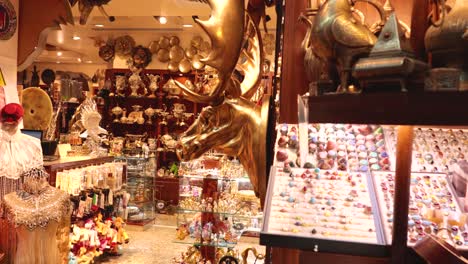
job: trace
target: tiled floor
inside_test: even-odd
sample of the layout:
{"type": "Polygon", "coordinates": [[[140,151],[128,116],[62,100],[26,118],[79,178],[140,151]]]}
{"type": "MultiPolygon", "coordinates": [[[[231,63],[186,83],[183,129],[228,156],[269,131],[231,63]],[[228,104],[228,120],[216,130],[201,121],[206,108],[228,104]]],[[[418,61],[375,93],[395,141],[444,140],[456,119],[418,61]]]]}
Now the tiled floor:
{"type": "MultiPolygon", "coordinates": [[[[145,231],[142,227],[126,226],[130,237],[130,243],[123,246],[122,255],[115,257],[110,257],[98,261],[97,263],[116,264],[172,264],[174,257],[178,256],[190,246],[185,244],[174,243],[176,232],[176,220],[175,216],[162,215],[158,215],[153,225],[149,225],[145,231]]],[[[260,253],[264,253],[265,248],[259,245],[259,238],[243,237],[236,247],[240,252],[246,248],[251,247],[255,247],[260,253]]],[[[263,261],[259,260],[256,261],[251,252],[247,263],[263,264],[263,261]]]]}

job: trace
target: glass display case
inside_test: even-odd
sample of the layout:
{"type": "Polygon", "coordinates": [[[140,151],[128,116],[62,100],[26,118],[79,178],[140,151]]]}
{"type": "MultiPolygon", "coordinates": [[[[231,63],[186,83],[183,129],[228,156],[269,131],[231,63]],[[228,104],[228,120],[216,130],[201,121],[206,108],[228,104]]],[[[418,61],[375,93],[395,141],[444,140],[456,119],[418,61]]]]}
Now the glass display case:
{"type": "Polygon", "coordinates": [[[155,218],[155,205],[154,190],[155,170],[149,168],[152,166],[149,163],[147,158],[137,157],[118,157],[117,160],[121,160],[127,162],[127,181],[126,190],[131,195],[127,206],[128,211],[127,224],[144,225],[154,220],[155,218]]]}
{"type": "MultiPolygon", "coordinates": [[[[275,163],[271,171],[265,210],[265,217],[261,237],[261,243],[276,247],[291,247],[323,252],[378,257],[388,256],[395,219],[394,210],[394,200],[396,195],[396,136],[399,127],[393,126],[335,124],[308,124],[306,133],[301,133],[298,125],[289,125],[285,124],[278,127],[279,134],[275,148],[275,163]],[[301,142],[301,137],[307,139],[301,142]]],[[[460,128],[415,127],[413,146],[408,213],[407,244],[412,247],[429,235],[439,237],[459,250],[466,251],[468,246],[467,215],[462,203],[464,200],[457,197],[456,187],[466,186],[466,181],[455,181],[455,165],[462,179],[466,174],[461,164],[465,164],[468,144],[468,131],[460,128]]],[[[466,189],[458,193],[464,196],[466,189]]]]}
{"type": "MultiPolygon", "coordinates": [[[[222,248],[234,248],[241,236],[247,233],[260,233],[263,214],[260,207],[260,201],[255,195],[251,184],[242,167],[237,160],[230,160],[224,156],[216,158],[212,156],[186,163],[182,162],[179,168],[180,181],[179,186],[179,202],[177,218],[177,233],[175,242],[190,244],[203,247],[222,248]]],[[[202,250],[205,259],[215,259],[217,258],[202,250]]],[[[211,250],[212,254],[216,251],[211,250]]]]}

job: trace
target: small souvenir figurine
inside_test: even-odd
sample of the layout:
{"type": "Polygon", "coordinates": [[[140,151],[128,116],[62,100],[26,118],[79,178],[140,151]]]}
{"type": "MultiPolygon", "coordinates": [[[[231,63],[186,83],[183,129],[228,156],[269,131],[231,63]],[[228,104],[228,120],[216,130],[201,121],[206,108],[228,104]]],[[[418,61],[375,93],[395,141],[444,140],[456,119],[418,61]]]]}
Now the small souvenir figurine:
{"type": "Polygon", "coordinates": [[[126,84],[127,80],[125,76],[116,76],[116,93],[120,96],[125,96],[125,92],[126,84]]]}
{"type": "Polygon", "coordinates": [[[159,89],[159,83],[161,79],[162,78],[158,75],[148,74],[148,78],[150,79],[150,84],[149,89],[151,92],[151,93],[148,97],[152,98],[156,97],[155,95],[157,90],[159,89]]]}
{"type": "Polygon", "coordinates": [[[138,91],[140,87],[143,87],[145,91],[144,94],[146,94],[146,89],[144,86],[144,84],[140,76],[141,68],[140,69],[135,67],[130,67],[130,69],[133,73],[130,77],[128,81],[132,92],[131,92],[130,96],[135,97],[139,96],[138,91]]]}
{"type": "Polygon", "coordinates": [[[114,225],[117,231],[117,243],[120,244],[125,244],[129,243],[129,238],[128,234],[124,228],[124,224],[125,224],[122,218],[121,217],[117,217],[114,222],[114,225]]]}
{"type": "Polygon", "coordinates": [[[202,199],[200,209],[202,211],[206,211],[207,209],[207,204],[205,199],[202,199]]]}
{"type": "Polygon", "coordinates": [[[203,242],[205,244],[209,244],[211,241],[212,225],[211,223],[207,223],[203,228],[201,236],[202,236],[203,242]]]}
{"type": "Polygon", "coordinates": [[[181,224],[177,230],[177,239],[182,240],[183,240],[189,235],[189,231],[186,224],[181,224]]]}
{"type": "Polygon", "coordinates": [[[91,151],[90,156],[97,157],[105,155],[105,149],[101,148],[101,144],[108,142],[105,136],[109,134],[106,130],[99,126],[100,122],[102,118],[97,109],[97,106],[94,100],[90,99],[86,99],[81,106],[82,111],[81,116],[81,121],[83,126],[86,130],[87,139],[86,144],[91,151]]]}
{"type": "Polygon", "coordinates": [[[208,203],[206,209],[207,212],[213,212],[213,205],[210,203],[208,203]]]}

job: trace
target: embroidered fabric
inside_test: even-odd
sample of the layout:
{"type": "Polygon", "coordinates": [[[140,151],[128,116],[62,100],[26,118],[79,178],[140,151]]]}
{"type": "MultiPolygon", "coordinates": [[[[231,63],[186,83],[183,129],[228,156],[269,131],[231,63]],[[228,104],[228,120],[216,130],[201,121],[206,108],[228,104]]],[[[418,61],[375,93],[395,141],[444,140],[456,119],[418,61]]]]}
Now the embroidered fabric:
{"type": "Polygon", "coordinates": [[[3,215],[14,227],[24,226],[31,231],[39,227],[45,228],[51,221],[59,222],[64,217],[69,217],[71,203],[68,195],[64,192],[47,185],[47,187],[37,194],[31,194],[24,191],[19,191],[6,195],[0,211],[3,211],[3,215]]]}
{"type": "Polygon", "coordinates": [[[43,167],[43,158],[41,144],[39,140],[30,136],[24,134],[23,135],[19,129],[14,135],[10,135],[1,130],[0,131],[0,177],[5,177],[11,179],[19,179],[23,173],[33,168],[43,167]]]}

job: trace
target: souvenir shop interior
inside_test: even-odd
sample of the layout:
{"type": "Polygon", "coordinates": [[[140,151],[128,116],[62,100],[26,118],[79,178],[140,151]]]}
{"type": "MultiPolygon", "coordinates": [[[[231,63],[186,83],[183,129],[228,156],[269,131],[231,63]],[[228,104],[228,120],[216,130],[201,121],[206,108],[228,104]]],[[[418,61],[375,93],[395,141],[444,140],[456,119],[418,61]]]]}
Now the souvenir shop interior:
{"type": "Polygon", "coordinates": [[[468,263],[468,89],[468,2],[464,0],[359,0],[159,0],[40,0],[0,0],[0,264],[61,263],[223,264],[388,263],[468,263]]]}

